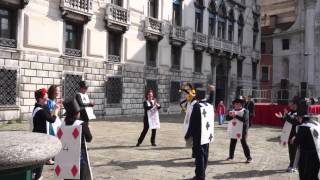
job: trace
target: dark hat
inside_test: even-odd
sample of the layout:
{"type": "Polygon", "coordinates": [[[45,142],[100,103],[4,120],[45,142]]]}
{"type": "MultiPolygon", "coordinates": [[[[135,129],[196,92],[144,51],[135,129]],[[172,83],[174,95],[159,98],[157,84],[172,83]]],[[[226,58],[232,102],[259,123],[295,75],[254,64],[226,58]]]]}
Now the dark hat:
{"type": "Polygon", "coordinates": [[[291,99],[290,102],[292,102],[294,104],[298,105],[300,103],[301,99],[300,97],[297,96],[293,97],[292,101],[291,99]]]}
{"type": "Polygon", "coordinates": [[[66,111],[66,115],[73,115],[78,112],[80,112],[80,107],[76,100],[77,99],[74,99],[67,101],[63,103],[64,107],[66,111]]]}
{"type": "Polygon", "coordinates": [[[82,81],[79,83],[81,89],[82,88],[88,88],[88,83],[87,85],[86,81],[82,81]]]}
{"type": "Polygon", "coordinates": [[[307,116],[308,114],[308,106],[306,102],[307,101],[301,100],[300,100],[297,105],[297,116],[307,116]]]}
{"type": "Polygon", "coordinates": [[[243,100],[239,98],[237,98],[231,102],[233,103],[231,104],[240,103],[242,104],[243,102],[243,100]]]}

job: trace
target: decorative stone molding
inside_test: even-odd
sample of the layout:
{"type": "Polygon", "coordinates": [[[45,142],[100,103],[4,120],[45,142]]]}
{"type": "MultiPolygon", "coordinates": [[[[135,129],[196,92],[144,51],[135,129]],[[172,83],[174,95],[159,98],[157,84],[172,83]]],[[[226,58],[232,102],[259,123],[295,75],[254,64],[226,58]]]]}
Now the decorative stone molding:
{"type": "Polygon", "coordinates": [[[129,10],[111,3],[108,3],[106,6],[105,16],[106,26],[107,28],[112,30],[124,32],[128,30],[130,25],[130,14],[129,10]]]}
{"type": "Polygon", "coordinates": [[[153,40],[158,40],[158,41],[162,39],[164,35],[163,28],[163,22],[157,19],[151,17],[147,17],[145,18],[144,29],[144,35],[146,39],[153,40]]]}
{"type": "Polygon", "coordinates": [[[91,20],[92,14],[93,16],[92,5],[92,0],[61,0],[60,3],[60,8],[62,12],[62,17],[64,18],[71,19],[76,21],[80,21],[85,23],[91,20]]]}
{"type": "Polygon", "coordinates": [[[208,39],[207,35],[197,32],[194,32],[193,35],[193,46],[194,50],[200,51],[204,51],[207,48],[208,44],[208,39]]]}
{"type": "Polygon", "coordinates": [[[170,33],[169,37],[170,39],[170,43],[173,45],[179,46],[183,46],[186,42],[186,32],[185,28],[173,25],[171,25],[170,28],[170,33]]]}

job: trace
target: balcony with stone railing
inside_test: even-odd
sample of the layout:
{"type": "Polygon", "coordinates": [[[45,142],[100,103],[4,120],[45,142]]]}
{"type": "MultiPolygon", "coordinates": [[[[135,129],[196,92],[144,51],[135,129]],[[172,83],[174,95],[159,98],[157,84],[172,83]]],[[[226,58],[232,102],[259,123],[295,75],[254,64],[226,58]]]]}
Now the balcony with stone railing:
{"type": "Polygon", "coordinates": [[[129,10],[111,3],[107,3],[106,8],[105,19],[107,27],[114,30],[118,30],[123,32],[129,29],[130,23],[130,15],[129,10]]]}
{"type": "Polygon", "coordinates": [[[62,15],[63,17],[67,17],[71,19],[74,19],[80,21],[86,21],[90,20],[93,14],[92,7],[92,0],[61,0],[60,3],[60,7],[62,11],[62,15]]]}
{"type": "Polygon", "coordinates": [[[220,38],[212,37],[213,36],[209,37],[209,41],[208,43],[209,47],[208,49],[210,53],[215,53],[216,51],[217,50],[221,52],[224,51],[224,52],[228,52],[232,54],[237,54],[238,56],[241,52],[241,46],[238,44],[230,41],[224,40],[218,39],[220,38]]]}
{"type": "Polygon", "coordinates": [[[205,50],[208,46],[208,39],[207,35],[203,34],[204,33],[194,32],[193,35],[193,46],[195,50],[201,51],[205,50]]]}
{"type": "Polygon", "coordinates": [[[177,46],[183,46],[186,42],[186,30],[182,27],[177,26],[173,25],[170,28],[170,33],[169,37],[170,39],[170,43],[177,46]]]}
{"type": "Polygon", "coordinates": [[[147,39],[158,40],[162,39],[164,35],[163,28],[163,23],[162,21],[152,17],[147,17],[145,18],[144,29],[144,34],[147,39]]]}
{"type": "Polygon", "coordinates": [[[227,40],[222,40],[222,49],[223,51],[230,52],[231,54],[232,50],[232,42],[227,40]]]}

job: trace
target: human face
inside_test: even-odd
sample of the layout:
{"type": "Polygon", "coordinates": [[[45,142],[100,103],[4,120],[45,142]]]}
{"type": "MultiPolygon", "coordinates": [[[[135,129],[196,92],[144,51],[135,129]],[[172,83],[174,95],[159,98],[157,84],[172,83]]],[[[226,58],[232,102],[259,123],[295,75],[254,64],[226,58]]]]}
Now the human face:
{"type": "Polygon", "coordinates": [[[80,119],[80,112],[77,112],[75,116],[76,119],[80,119]]]}
{"type": "Polygon", "coordinates": [[[153,92],[149,92],[147,96],[148,100],[152,100],[153,98],[153,92]]]}
{"type": "Polygon", "coordinates": [[[80,92],[84,94],[87,92],[88,88],[86,87],[84,87],[80,89],[80,92]]]}
{"type": "Polygon", "coordinates": [[[43,106],[47,104],[47,100],[48,100],[47,94],[45,94],[43,98],[39,98],[38,103],[43,106]]]}
{"type": "Polygon", "coordinates": [[[54,96],[56,99],[59,95],[59,90],[60,90],[58,86],[56,89],[55,87],[54,96]]]}
{"type": "Polygon", "coordinates": [[[223,105],[223,101],[220,101],[220,105],[223,105]]]}
{"type": "Polygon", "coordinates": [[[237,109],[241,109],[242,108],[242,104],[240,103],[234,103],[234,108],[237,109]]]}

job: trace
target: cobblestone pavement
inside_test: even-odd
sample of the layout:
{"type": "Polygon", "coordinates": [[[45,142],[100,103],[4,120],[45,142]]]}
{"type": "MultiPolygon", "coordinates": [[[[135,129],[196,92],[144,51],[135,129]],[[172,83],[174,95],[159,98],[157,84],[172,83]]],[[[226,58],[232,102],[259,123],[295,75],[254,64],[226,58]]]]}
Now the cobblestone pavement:
{"type": "MultiPolygon", "coordinates": [[[[183,116],[171,116],[167,117],[162,117],[161,129],[157,131],[156,141],[158,146],[153,148],[150,144],[150,133],[149,131],[143,143],[140,147],[135,147],[136,141],[143,127],[142,118],[135,118],[135,117],[118,120],[95,121],[90,124],[94,137],[93,141],[89,146],[89,152],[95,180],[109,179],[114,180],[138,180],[142,179],[153,180],[181,180],[190,178],[194,176],[194,162],[191,158],[191,149],[185,148],[182,129],[183,116]]],[[[215,142],[210,145],[210,150],[208,167],[206,173],[206,179],[224,179],[277,180],[298,179],[298,175],[286,173],[285,170],[288,164],[288,155],[287,148],[280,147],[278,143],[278,138],[281,129],[269,127],[255,126],[249,131],[248,143],[251,149],[253,159],[253,163],[249,164],[244,163],[245,159],[240,142],[238,142],[234,161],[230,162],[225,161],[228,155],[229,141],[226,134],[226,124],[222,126],[216,125],[215,132],[215,142]]],[[[54,180],[52,166],[45,166],[44,176],[46,180],[54,180]]]]}

